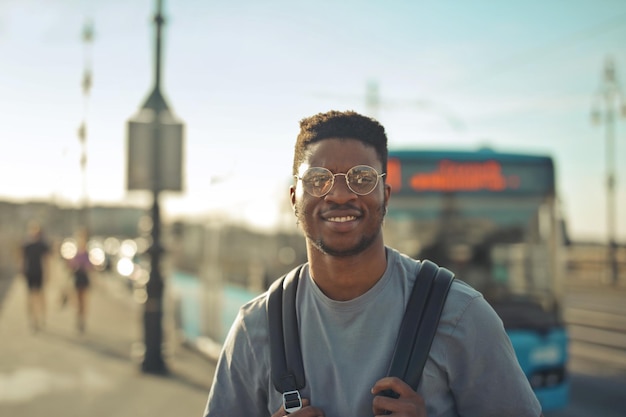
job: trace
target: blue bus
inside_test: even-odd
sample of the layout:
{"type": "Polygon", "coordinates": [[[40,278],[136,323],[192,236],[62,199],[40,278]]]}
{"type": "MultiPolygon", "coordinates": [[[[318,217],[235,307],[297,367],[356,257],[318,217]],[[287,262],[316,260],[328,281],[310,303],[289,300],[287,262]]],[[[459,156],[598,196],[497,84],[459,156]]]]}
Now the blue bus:
{"type": "MultiPolygon", "coordinates": [[[[520,363],[545,411],[556,410],[567,405],[569,388],[567,365],[568,336],[561,318],[564,260],[564,235],[558,203],[553,160],[547,156],[499,153],[485,149],[476,151],[390,150],[386,180],[392,187],[392,195],[384,225],[386,244],[418,259],[429,259],[454,271],[456,276],[481,291],[503,321],[520,363]]],[[[167,285],[169,308],[179,333],[186,342],[215,358],[241,305],[266,289],[271,281],[307,259],[304,238],[293,222],[293,230],[267,234],[215,222],[211,224],[181,222],[174,225],[170,238],[172,266],[167,285]]]]}
{"type": "Polygon", "coordinates": [[[515,153],[501,153],[488,149],[474,151],[390,150],[388,161],[387,181],[393,188],[384,228],[385,240],[391,246],[418,259],[429,259],[454,271],[458,278],[470,284],[482,293],[502,319],[520,363],[545,411],[560,409],[566,406],[568,400],[569,382],[567,373],[568,337],[561,315],[563,292],[565,235],[556,189],[554,161],[550,156],[515,153]]]}

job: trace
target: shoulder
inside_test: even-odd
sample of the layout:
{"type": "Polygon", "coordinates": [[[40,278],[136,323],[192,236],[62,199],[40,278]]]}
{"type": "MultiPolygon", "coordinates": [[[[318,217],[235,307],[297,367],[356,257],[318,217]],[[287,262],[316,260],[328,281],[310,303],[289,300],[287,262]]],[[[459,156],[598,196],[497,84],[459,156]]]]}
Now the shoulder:
{"type": "Polygon", "coordinates": [[[446,306],[461,314],[473,304],[481,304],[486,302],[482,294],[467,283],[457,278],[455,278],[450,288],[446,304],[446,306]]]}
{"type": "Polygon", "coordinates": [[[266,309],[267,299],[269,295],[269,290],[268,290],[242,305],[239,310],[237,317],[235,320],[235,325],[242,327],[249,333],[256,329],[257,334],[259,330],[265,330],[267,326],[267,311],[266,309]]]}
{"type": "MultiPolygon", "coordinates": [[[[459,315],[463,314],[473,303],[479,304],[486,303],[481,293],[465,282],[460,279],[455,277],[448,293],[444,307],[443,315],[448,315],[452,314],[459,315]]],[[[414,283],[422,262],[414,259],[392,248],[387,248],[388,261],[393,267],[394,274],[402,276],[411,287],[414,283]]]]}
{"type": "Polygon", "coordinates": [[[459,279],[455,279],[452,284],[442,314],[442,322],[449,326],[450,331],[458,330],[458,327],[462,324],[479,327],[486,329],[493,326],[499,329],[503,329],[502,321],[492,307],[485,299],[481,293],[468,284],[459,279]]]}
{"type": "Polygon", "coordinates": [[[233,375],[255,375],[254,379],[259,378],[258,384],[262,382],[269,371],[270,342],[269,331],[269,322],[267,310],[267,301],[271,290],[269,289],[244,304],[239,308],[238,313],[230,328],[223,344],[219,362],[226,367],[227,373],[233,375]]]}
{"type": "MultiPolygon", "coordinates": [[[[275,286],[279,284],[283,277],[277,279],[271,284],[269,289],[242,305],[239,310],[237,317],[233,325],[233,331],[237,331],[245,333],[250,343],[265,343],[268,338],[268,320],[267,305],[268,299],[275,286]]],[[[298,270],[296,267],[292,272],[298,270]]]]}
{"type": "Polygon", "coordinates": [[[240,307],[237,315],[231,325],[223,343],[218,364],[224,367],[225,375],[222,371],[220,378],[232,378],[236,375],[245,374],[256,369],[269,369],[269,336],[265,303],[267,291],[244,304],[240,307]]]}
{"type": "MultiPolygon", "coordinates": [[[[502,322],[497,314],[479,291],[458,277],[455,277],[448,293],[440,319],[438,332],[452,334],[459,326],[464,327],[468,326],[475,327],[478,334],[495,329],[498,332],[503,330],[502,322]]],[[[413,259],[393,249],[388,249],[388,259],[396,264],[396,272],[405,276],[407,282],[412,286],[422,262],[413,259]]]]}

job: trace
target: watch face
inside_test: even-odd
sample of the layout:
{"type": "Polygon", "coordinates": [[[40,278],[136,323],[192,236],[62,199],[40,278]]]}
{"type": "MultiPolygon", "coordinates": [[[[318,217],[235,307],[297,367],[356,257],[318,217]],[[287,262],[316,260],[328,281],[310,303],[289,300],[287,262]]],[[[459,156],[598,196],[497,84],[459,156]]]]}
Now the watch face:
{"type": "Polygon", "coordinates": [[[283,405],[285,410],[288,414],[296,411],[302,408],[302,404],[301,397],[299,391],[291,391],[283,393],[283,405]]]}

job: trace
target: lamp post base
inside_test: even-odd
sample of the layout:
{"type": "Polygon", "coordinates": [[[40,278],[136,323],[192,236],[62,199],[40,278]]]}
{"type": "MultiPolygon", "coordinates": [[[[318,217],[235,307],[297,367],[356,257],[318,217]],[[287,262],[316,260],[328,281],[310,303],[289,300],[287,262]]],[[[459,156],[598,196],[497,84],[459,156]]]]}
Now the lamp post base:
{"type": "MultiPolygon", "coordinates": [[[[145,352],[141,368],[142,372],[151,374],[164,375],[168,374],[168,369],[163,359],[161,346],[163,338],[162,335],[162,325],[161,327],[162,311],[159,309],[149,309],[148,304],[144,313],[145,352]]],[[[148,300],[149,303],[153,300],[148,300]]]]}

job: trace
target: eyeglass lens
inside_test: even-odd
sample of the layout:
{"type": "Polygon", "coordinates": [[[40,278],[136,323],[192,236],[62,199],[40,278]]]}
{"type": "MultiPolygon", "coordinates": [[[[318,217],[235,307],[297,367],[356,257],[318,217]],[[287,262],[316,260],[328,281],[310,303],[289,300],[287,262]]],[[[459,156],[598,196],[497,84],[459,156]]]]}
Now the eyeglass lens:
{"type": "Polygon", "coordinates": [[[305,192],[317,197],[321,197],[327,194],[332,189],[334,182],[336,176],[344,176],[349,189],[356,194],[361,195],[365,195],[371,193],[377,185],[380,176],[374,168],[365,165],[361,165],[351,168],[346,174],[340,173],[334,174],[326,168],[318,167],[312,167],[305,171],[301,178],[305,192]]]}

